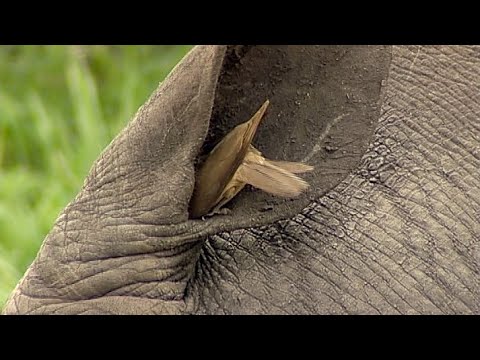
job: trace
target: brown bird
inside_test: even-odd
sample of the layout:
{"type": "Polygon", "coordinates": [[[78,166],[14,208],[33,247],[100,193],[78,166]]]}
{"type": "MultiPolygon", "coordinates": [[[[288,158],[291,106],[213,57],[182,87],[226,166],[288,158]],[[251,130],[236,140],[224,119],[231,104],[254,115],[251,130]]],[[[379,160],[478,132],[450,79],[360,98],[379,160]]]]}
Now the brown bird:
{"type": "Polygon", "coordinates": [[[269,104],[268,99],[250,120],[237,126],[224,137],[215,147],[208,156],[206,160],[197,173],[195,190],[191,202],[191,217],[195,218],[216,212],[236,195],[247,183],[271,194],[287,198],[299,196],[309,185],[295,174],[302,173],[313,170],[312,166],[303,163],[271,160],[264,158],[260,152],[251,145],[254,136],[269,104]]]}

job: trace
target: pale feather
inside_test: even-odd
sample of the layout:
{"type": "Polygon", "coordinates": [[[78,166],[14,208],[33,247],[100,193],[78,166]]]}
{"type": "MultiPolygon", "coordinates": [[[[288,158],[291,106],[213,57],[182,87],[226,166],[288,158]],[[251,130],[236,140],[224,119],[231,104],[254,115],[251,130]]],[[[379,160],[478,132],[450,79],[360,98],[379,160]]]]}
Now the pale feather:
{"type": "Polygon", "coordinates": [[[235,175],[238,180],[249,184],[264,191],[277,196],[286,197],[295,197],[299,195],[308,188],[308,183],[303,180],[292,173],[285,170],[272,164],[267,161],[258,162],[256,161],[245,161],[239,168],[235,175]]]}

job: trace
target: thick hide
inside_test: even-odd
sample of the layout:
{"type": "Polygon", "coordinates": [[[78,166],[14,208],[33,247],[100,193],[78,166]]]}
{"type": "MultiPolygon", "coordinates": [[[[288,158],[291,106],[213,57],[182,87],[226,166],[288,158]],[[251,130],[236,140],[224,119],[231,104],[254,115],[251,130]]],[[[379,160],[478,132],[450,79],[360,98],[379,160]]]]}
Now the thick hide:
{"type": "Polygon", "coordinates": [[[35,259],[3,309],[8,314],[480,314],[480,46],[199,46],[194,48],[163,82],[128,125],[98,158],[78,195],[61,213],[35,259]],[[230,129],[245,121],[268,98],[271,104],[253,143],[269,159],[304,161],[315,166],[315,171],[304,177],[312,185],[306,195],[294,200],[279,199],[247,186],[228,206],[232,214],[190,221],[188,211],[197,164],[230,129]]]}

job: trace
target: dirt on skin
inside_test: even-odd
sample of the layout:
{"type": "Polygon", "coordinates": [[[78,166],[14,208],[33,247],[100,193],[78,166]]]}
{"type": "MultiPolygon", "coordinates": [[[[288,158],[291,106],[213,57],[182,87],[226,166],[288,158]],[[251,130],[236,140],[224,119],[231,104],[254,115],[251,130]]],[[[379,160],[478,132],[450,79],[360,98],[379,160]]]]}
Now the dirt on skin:
{"type": "Polygon", "coordinates": [[[278,47],[260,46],[236,46],[228,48],[217,88],[214,107],[209,131],[202,150],[203,157],[235,126],[248,120],[267,98],[271,103],[252,143],[268,158],[277,160],[302,161],[315,166],[315,171],[301,176],[310,184],[309,190],[297,199],[285,199],[273,196],[250,186],[245,187],[226,207],[232,210],[230,215],[221,216],[223,222],[244,223],[247,218],[251,226],[258,225],[293,216],[315,199],[332,189],[357,167],[370,142],[380,111],[382,85],[387,78],[391,55],[391,46],[301,46],[287,45],[278,47]]]}

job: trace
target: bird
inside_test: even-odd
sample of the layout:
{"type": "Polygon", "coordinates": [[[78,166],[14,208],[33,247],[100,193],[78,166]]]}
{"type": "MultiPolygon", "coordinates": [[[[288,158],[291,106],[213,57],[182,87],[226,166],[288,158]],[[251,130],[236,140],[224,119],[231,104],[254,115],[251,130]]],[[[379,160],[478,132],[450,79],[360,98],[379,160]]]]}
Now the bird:
{"type": "Polygon", "coordinates": [[[299,162],[294,162],[279,160],[271,160],[264,157],[261,152],[251,144],[261,121],[270,103],[268,98],[252,117],[247,121],[235,127],[215,146],[197,172],[195,182],[195,186],[190,205],[190,215],[192,219],[215,214],[232,199],[248,184],[273,195],[288,198],[297,197],[309,187],[308,183],[296,175],[314,170],[313,166],[299,162]]]}

